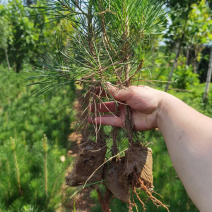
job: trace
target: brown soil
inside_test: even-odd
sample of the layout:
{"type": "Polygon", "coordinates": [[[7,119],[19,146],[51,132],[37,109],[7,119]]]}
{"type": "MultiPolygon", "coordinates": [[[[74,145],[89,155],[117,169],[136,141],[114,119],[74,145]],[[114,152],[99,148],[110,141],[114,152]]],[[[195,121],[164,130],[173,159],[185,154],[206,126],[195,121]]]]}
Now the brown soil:
{"type": "MultiPolygon", "coordinates": [[[[137,178],[139,178],[143,181],[145,186],[148,188],[153,188],[153,179],[152,166],[153,162],[152,157],[152,151],[151,149],[141,145],[137,145],[133,144],[135,145],[131,145],[127,151],[125,153],[125,162],[123,168],[123,172],[122,176],[130,178],[134,174],[136,174],[137,178]]],[[[137,184],[137,182],[133,182],[136,184],[137,184]]]]}
{"type": "Polygon", "coordinates": [[[128,182],[126,177],[125,180],[125,181],[120,182],[119,179],[122,173],[124,164],[121,160],[117,162],[112,161],[107,164],[106,165],[104,168],[104,180],[105,178],[104,184],[107,189],[110,190],[113,195],[117,198],[125,202],[129,203],[130,199],[129,191],[129,187],[128,182]]]}
{"type": "Polygon", "coordinates": [[[90,198],[90,193],[92,190],[92,188],[91,187],[87,187],[82,190],[82,191],[78,193],[74,200],[75,200],[75,207],[76,211],[85,212],[90,212],[90,209],[93,204],[93,203],[90,198]]]}
{"type": "Polygon", "coordinates": [[[92,142],[86,142],[81,148],[77,157],[73,168],[71,172],[66,178],[66,184],[73,187],[73,186],[77,186],[82,185],[87,182],[88,183],[94,183],[98,182],[102,180],[103,170],[103,165],[100,169],[99,167],[104,163],[105,159],[106,150],[107,150],[105,143],[97,143],[90,141],[92,142]]]}
{"type": "Polygon", "coordinates": [[[108,190],[110,190],[113,195],[117,198],[125,202],[130,203],[130,196],[129,192],[130,188],[134,188],[136,186],[141,188],[141,181],[147,190],[154,188],[153,187],[152,162],[152,150],[141,145],[132,144],[129,148],[125,153],[125,157],[123,157],[118,161],[111,161],[105,165],[104,170],[104,184],[108,190]]]}

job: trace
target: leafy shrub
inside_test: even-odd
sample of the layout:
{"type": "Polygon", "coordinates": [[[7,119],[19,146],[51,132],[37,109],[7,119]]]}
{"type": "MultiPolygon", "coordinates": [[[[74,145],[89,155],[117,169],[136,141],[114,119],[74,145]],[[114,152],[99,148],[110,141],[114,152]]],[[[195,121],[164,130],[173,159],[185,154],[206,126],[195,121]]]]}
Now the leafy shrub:
{"type": "Polygon", "coordinates": [[[180,89],[189,89],[193,86],[197,86],[199,83],[198,74],[194,73],[193,74],[193,69],[191,65],[190,66],[186,65],[185,66],[186,62],[185,63],[186,58],[182,57],[179,60],[178,65],[173,75],[173,81],[175,81],[176,82],[172,84],[172,87],[180,89]]]}

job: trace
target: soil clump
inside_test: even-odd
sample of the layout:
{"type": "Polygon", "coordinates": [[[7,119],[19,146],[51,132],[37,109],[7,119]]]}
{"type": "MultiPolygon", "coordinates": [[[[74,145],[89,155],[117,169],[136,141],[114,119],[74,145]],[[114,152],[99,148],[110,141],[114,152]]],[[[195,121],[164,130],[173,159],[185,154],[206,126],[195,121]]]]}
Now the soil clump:
{"type": "Polygon", "coordinates": [[[103,173],[103,165],[100,169],[99,167],[103,164],[105,160],[105,156],[107,149],[105,143],[105,142],[96,143],[91,141],[87,141],[89,142],[86,142],[82,145],[71,172],[66,178],[66,184],[73,187],[76,186],[82,185],[86,182],[89,183],[93,183],[101,181],[103,173]]]}

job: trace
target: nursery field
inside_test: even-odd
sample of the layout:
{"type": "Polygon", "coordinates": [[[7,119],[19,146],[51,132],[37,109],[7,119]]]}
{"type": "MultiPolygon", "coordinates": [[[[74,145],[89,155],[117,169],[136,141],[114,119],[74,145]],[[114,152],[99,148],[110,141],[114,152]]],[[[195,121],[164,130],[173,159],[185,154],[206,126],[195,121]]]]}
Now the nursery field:
{"type": "MultiPolygon", "coordinates": [[[[72,131],[69,127],[74,120],[73,101],[75,97],[75,87],[71,85],[60,91],[53,96],[45,96],[39,97],[32,95],[38,88],[31,86],[26,86],[30,83],[26,79],[31,75],[30,71],[24,70],[19,74],[2,68],[0,70],[0,176],[0,211],[70,211],[74,210],[74,205],[59,210],[61,204],[67,203],[67,196],[73,194],[72,190],[63,191],[61,188],[65,181],[65,173],[72,159],[66,154],[71,147],[71,142],[68,141],[68,136],[72,131]]],[[[153,166],[155,192],[160,193],[163,197],[163,199],[159,197],[164,203],[170,206],[169,209],[174,212],[189,211],[193,212],[198,211],[190,200],[176,174],[169,157],[166,147],[159,131],[153,130],[144,134],[146,140],[152,143],[154,165],[153,166]]],[[[212,115],[211,97],[208,104],[202,104],[202,97],[204,89],[204,84],[200,84],[190,88],[189,92],[178,92],[171,90],[170,92],[198,110],[208,115],[212,115]]],[[[94,189],[88,198],[94,203],[91,206],[91,211],[101,211],[100,203],[98,203],[98,196],[94,189]]],[[[118,200],[112,200],[111,205],[111,211],[128,211],[127,205],[118,200]]],[[[157,208],[152,202],[146,202],[147,211],[166,211],[161,207],[157,208]]],[[[145,195],[140,192],[141,198],[146,199],[145,195]]],[[[142,206],[137,201],[138,211],[142,206]]]]}
{"type": "Polygon", "coordinates": [[[45,95],[40,98],[32,95],[37,89],[26,85],[30,83],[27,79],[30,75],[27,71],[17,74],[13,71],[9,71],[2,68],[0,70],[0,211],[55,211],[62,201],[61,186],[64,182],[65,172],[71,160],[66,157],[67,151],[70,147],[70,143],[67,139],[69,133],[71,133],[70,126],[72,119],[71,105],[73,101],[74,91],[69,87],[65,90],[59,92],[53,97],[48,96],[49,99],[45,99],[45,95]],[[69,106],[63,107],[65,105],[69,106]]]}

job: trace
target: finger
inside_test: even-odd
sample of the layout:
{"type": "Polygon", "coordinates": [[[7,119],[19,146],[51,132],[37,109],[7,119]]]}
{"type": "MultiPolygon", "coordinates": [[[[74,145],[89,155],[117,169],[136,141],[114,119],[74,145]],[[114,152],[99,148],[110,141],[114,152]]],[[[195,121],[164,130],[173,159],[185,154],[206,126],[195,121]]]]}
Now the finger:
{"type": "Polygon", "coordinates": [[[92,124],[107,125],[115,127],[124,127],[124,120],[120,117],[116,117],[113,115],[102,115],[104,116],[93,118],[93,120],[90,116],[89,118],[88,121],[91,125],[92,124]]]}
{"type": "Polygon", "coordinates": [[[120,115],[119,113],[120,117],[125,117],[125,105],[121,104],[119,106],[120,115]]]}
{"type": "Polygon", "coordinates": [[[133,91],[130,87],[126,88],[119,88],[114,86],[110,84],[107,84],[107,86],[109,94],[113,96],[116,100],[121,101],[125,101],[125,102],[130,99],[133,95],[133,91]]]}
{"type": "Polygon", "coordinates": [[[133,89],[130,87],[116,87],[112,85],[112,84],[108,82],[105,87],[104,89],[101,87],[96,88],[96,95],[103,97],[107,97],[111,96],[115,98],[116,100],[121,101],[125,101],[125,102],[131,98],[133,94],[133,89]]]}
{"type": "Polygon", "coordinates": [[[103,102],[105,103],[98,104],[96,108],[95,107],[94,105],[91,105],[90,110],[91,112],[95,112],[96,109],[97,111],[102,113],[107,112],[115,112],[115,108],[116,106],[115,102],[103,102]]]}
{"type": "Polygon", "coordinates": [[[139,112],[135,111],[133,113],[133,118],[135,126],[135,129],[139,131],[145,131],[153,129],[157,127],[156,115],[155,113],[149,114],[143,114],[139,112]]]}

